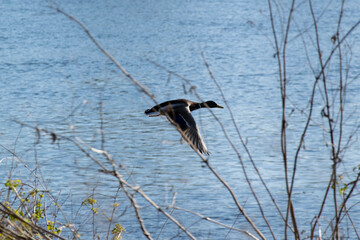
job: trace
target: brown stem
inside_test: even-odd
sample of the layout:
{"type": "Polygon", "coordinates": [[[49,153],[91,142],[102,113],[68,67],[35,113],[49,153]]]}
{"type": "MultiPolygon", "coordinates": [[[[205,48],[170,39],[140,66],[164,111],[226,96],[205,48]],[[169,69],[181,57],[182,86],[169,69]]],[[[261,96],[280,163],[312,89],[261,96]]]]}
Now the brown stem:
{"type": "MultiPolygon", "coordinates": [[[[329,128],[330,141],[331,147],[331,156],[333,161],[331,178],[332,182],[333,193],[334,205],[335,217],[337,220],[338,216],[337,193],[336,182],[337,171],[336,170],[338,161],[338,157],[336,153],[334,133],[333,122],[332,115],[330,111],[330,102],[327,87],[327,79],[325,73],[325,68],[324,63],[322,57],[322,53],[320,45],[319,34],[317,25],[317,21],[315,15],[312,5],[312,0],[309,0],[309,4],[311,13],[313,19],[316,38],[316,44],[318,55],[319,60],[321,68],[321,73],[323,85],[325,99],[326,111],[326,116],[329,128]]],[[[333,229],[336,233],[334,238],[338,239],[338,229],[333,229]]]]}
{"type": "MultiPolygon", "coordinates": [[[[272,198],[272,196],[261,176],[260,173],[257,168],[245,143],[242,138],[239,130],[236,123],[230,107],[226,100],[225,96],[224,95],[220,86],[216,80],[212,72],[208,63],[205,58],[204,53],[201,53],[202,57],[209,74],[211,78],[215,83],[220,92],[225,103],[230,113],[232,120],[237,132],[239,137],[249,156],[253,166],[257,172],[263,184],[268,191],[269,194],[272,198]]],[[[272,235],[275,240],[277,238],[276,237],[273,231],[269,222],[266,217],[260,202],[253,187],[249,178],[242,158],[240,154],[236,151],[246,180],[255,199],[259,208],[260,212],[272,235]]],[[[276,206],[277,206],[275,201],[273,197],[272,199],[276,206]]],[[[230,141],[230,138],[227,140],[230,141]]],[[[236,148],[234,144],[233,146],[236,148]]]]}
{"type": "MultiPolygon", "coordinates": [[[[212,167],[200,152],[196,150],[191,141],[185,139],[187,139],[187,137],[183,134],[181,129],[176,126],[178,125],[174,123],[171,118],[168,117],[168,120],[174,125],[185,140],[186,140],[189,145],[193,147],[194,150],[206,165],[214,174],[218,179],[227,189],[233,198],[236,205],[245,218],[259,235],[261,238],[265,239],[265,237],[252,221],[250,217],[245,214],[244,210],[238,201],[230,186],[227,183],[212,167]]],[[[196,88],[191,82],[191,81],[182,76],[175,72],[167,70],[166,68],[153,61],[149,60],[151,62],[155,65],[165,70],[170,74],[172,74],[180,78],[190,85],[192,90],[197,97],[202,101],[203,101],[198,93],[197,94],[196,88]]],[[[216,116],[210,108],[208,108],[208,109],[219,124],[226,138],[236,153],[239,159],[241,156],[238,150],[234,144],[231,140],[224,126],[221,122],[216,116]]]]}

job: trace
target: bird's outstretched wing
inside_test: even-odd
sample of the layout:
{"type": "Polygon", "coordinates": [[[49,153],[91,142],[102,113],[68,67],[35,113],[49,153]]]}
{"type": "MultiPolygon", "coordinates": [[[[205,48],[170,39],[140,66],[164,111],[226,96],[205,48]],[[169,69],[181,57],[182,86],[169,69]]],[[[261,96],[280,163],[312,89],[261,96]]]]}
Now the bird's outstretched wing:
{"type": "Polygon", "coordinates": [[[172,119],[172,121],[176,123],[179,128],[182,132],[182,133],[184,140],[188,142],[190,146],[199,150],[199,152],[204,154],[209,155],[209,153],[205,145],[201,136],[198,128],[195,121],[190,112],[188,108],[186,108],[179,110],[178,108],[176,112],[174,112],[167,115],[167,116],[172,119]]]}

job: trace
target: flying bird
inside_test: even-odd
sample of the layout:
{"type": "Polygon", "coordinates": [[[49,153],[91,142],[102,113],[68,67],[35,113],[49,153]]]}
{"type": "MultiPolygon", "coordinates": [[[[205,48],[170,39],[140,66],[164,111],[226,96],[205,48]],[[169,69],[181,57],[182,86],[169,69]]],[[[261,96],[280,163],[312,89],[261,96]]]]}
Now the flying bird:
{"type": "Polygon", "coordinates": [[[150,117],[154,117],[158,116],[163,115],[167,116],[176,127],[181,130],[184,140],[188,142],[190,146],[197,149],[201,153],[208,155],[210,154],[205,145],[200,134],[199,130],[193,117],[191,114],[191,112],[200,108],[224,108],[213,101],[209,101],[200,103],[195,102],[185,99],[178,99],[176,100],[166,101],[151,108],[146,110],[144,113],[150,117]]]}

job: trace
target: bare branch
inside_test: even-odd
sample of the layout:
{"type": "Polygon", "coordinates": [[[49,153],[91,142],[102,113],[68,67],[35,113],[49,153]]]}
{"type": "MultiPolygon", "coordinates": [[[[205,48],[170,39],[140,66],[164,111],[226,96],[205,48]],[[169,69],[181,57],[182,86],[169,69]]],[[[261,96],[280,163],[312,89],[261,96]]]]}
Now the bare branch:
{"type": "MultiPolygon", "coordinates": [[[[228,184],[216,171],[205,157],[197,150],[194,147],[191,142],[187,140],[188,144],[193,147],[194,150],[206,165],[209,169],[218,179],[226,188],[232,197],[234,201],[240,212],[244,215],[245,219],[249,222],[253,229],[258,233],[261,238],[265,239],[265,237],[257,227],[249,216],[245,213],[244,209],[240,204],[237,199],[236,196],[229,185],[228,184]]],[[[223,124],[210,108],[208,108],[208,109],[216,121],[217,121],[221,128],[226,138],[239,158],[241,158],[240,152],[238,150],[235,145],[230,138],[223,124]]],[[[188,85],[189,84],[192,90],[197,97],[202,101],[203,101],[199,94],[197,93],[196,88],[191,82],[191,81],[187,79],[179,74],[168,70],[164,67],[159,64],[149,60],[151,62],[158,67],[163,69],[185,81],[188,85]]],[[[184,135],[179,127],[168,117],[168,120],[173,123],[173,124],[178,130],[182,136],[185,140],[187,139],[186,135],[184,135]]]]}
{"type": "Polygon", "coordinates": [[[211,222],[226,228],[243,233],[256,240],[258,240],[259,239],[248,231],[232,227],[222,223],[209,217],[207,217],[199,213],[189,210],[179,207],[175,206],[173,208],[177,210],[179,210],[187,212],[197,216],[204,220],[211,222]]]}
{"type": "Polygon", "coordinates": [[[9,215],[18,220],[23,224],[28,226],[32,229],[36,231],[43,237],[46,239],[50,239],[51,238],[46,235],[49,235],[55,237],[62,240],[64,240],[66,239],[62,237],[41,227],[40,227],[33,223],[27,221],[17,214],[15,213],[8,207],[4,204],[0,202],[0,207],[1,205],[0,211],[4,212],[5,214],[9,215]]]}
{"type": "MultiPolygon", "coordinates": [[[[282,214],[280,210],[270,192],[262,178],[260,173],[257,168],[245,143],[242,138],[238,127],[235,121],[233,114],[229,105],[219,84],[215,78],[212,72],[203,52],[202,52],[201,56],[202,54],[203,61],[206,67],[211,78],[216,85],[219,90],[224,101],[227,107],[231,117],[233,124],[234,125],[239,137],[241,142],[247,153],[252,164],[263,184],[278,210],[278,211],[282,217],[282,214]]],[[[238,157],[240,161],[243,173],[251,191],[258,205],[260,212],[272,235],[275,240],[277,238],[276,237],[272,229],[270,224],[267,219],[261,205],[261,203],[258,198],[249,178],[242,158],[240,154],[238,154],[238,157]]],[[[228,141],[230,140],[229,138],[228,141]]]]}
{"type": "Polygon", "coordinates": [[[129,80],[137,86],[138,86],[140,90],[146,94],[149,97],[156,103],[156,101],[154,95],[143,85],[130,75],[122,65],[109,53],[104,49],[101,45],[92,35],[85,25],[77,19],[71,15],[67,13],[61,9],[57,7],[55,10],[69,18],[71,20],[77,23],[85,32],[93,43],[114,63],[129,80]]]}

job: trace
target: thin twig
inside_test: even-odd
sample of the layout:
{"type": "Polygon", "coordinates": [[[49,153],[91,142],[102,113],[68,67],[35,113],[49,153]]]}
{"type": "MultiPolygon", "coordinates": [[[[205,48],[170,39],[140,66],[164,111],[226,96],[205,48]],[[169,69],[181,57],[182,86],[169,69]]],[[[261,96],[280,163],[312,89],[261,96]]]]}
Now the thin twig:
{"type": "Polygon", "coordinates": [[[291,210],[293,210],[290,191],[289,187],[288,176],[287,156],[286,145],[286,125],[287,125],[285,117],[286,97],[286,60],[285,56],[286,44],[294,7],[295,1],[292,1],[291,8],[289,13],[286,34],[284,41],[283,52],[283,59],[284,67],[282,64],[280,54],[280,48],[276,29],[273,15],[272,6],[271,0],[268,0],[268,3],[270,19],[276,50],[277,63],[279,71],[280,85],[282,101],[282,113],[281,136],[281,146],[283,157],[285,175],[285,179],[286,187],[288,195],[288,205],[285,222],[285,228],[284,235],[286,239],[287,237],[288,220],[289,210],[292,217],[293,221],[295,236],[299,240],[299,236],[296,224],[295,213],[291,210]]]}
{"type": "Polygon", "coordinates": [[[249,232],[249,231],[236,228],[227,225],[220,222],[209,217],[207,217],[201,214],[200,213],[185,209],[180,207],[174,206],[173,208],[177,210],[179,210],[187,212],[197,216],[204,220],[214,223],[221,226],[229,229],[232,230],[243,233],[256,240],[260,239],[258,238],[249,232]]]}
{"type": "Polygon", "coordinates": [[[163,214],[169,219],[173,222],[183,231],[187,234],[190,239],[196,239],[185,227],[184,228],[180,222],[179,222],[163,209],[160,207],[151,199],[145,194],[141,188],[132,186],[124,180],[118,172],[114,172],[114,174],[118,179],[120,181],[132,190],[138,193],[148,202],[156,209],[163,214]]]}
{"type": "Polygon", "coordinates": [[[151,240],[153,239],[150,234],[147,230],[145,226],[144,222],[140,214],[139,206],[137,204],[135,198],[131,195],[127,189],[127,188],[122,180],[118,177],[117,177],[119,181],[121,187],[130,201],[132,205],[134,208],[136,214],[136,218],[137,218],[144,236],[148,239],[151,240]]]}
{"type": "MultiPolygon", "coordinates": [[[[272,196],[270,192],[262,178],[260,173],[257,168],[245,143],[242,138],[238,127],[235,121],[233,114],[229,105],[219,84],[215,78],[212,72],[203,52],[201,54],[204,63],[210,76],[210,77],[216,85],[219,90],[224,101],[230,114],[233,124],[234,125],[241,142],[247,153],[253,166],[262,182],[271,197],[271,198],[277,207],[275,200],[272,196]]],[[[243,173],[251,191],[256,201],[259,208],[260,212],[272,235],[275,240],[277,238],[276,237],[272,229],[270,224],[267,219],[264,212],[260,201],[257,196],[255,191],[249,178],[242,158],[240,154],[238,154],[238,158],[239,158],[243,173]]],[[[282,215],[282,214],[279,208],[278,209],[280,214],[282,215]]]]}
{"type": "Polygon", "coordinates": [[[114,63],[129,80],[137,86],[138,86],[141,91],[143,92],[155,102],[156,102],[154,95],[143,85],[130,75],[122,65],[109,53],[104,49],[101,45],[92,35],[85,25],[77,19],[71,15],[64,11],[58,7],[56,7],[55,10],[69,18],[71,20],[77,23],[84,31],[88,36],[93,43],[114,63]]]}
{"type": "Polygon", "coordinates": [[[117,206],[115,206],[118,195],[121,188],[120,186],[119,186],[115,194],[113,203],[113,207],[109,223],[106,239],[109,239],[109,235],[110,233],[111,227],[113,220],[114,214],[117,208],[117,206]]]}
{"type": "MultiPolygon", "coordinates": [[[[87,144],[81,139],[79,137],[75,137],[75,139],[58,134],[56,134],[58,139],[62,139],[68,141],[72,143],[82,152],[102,168],[101,172],[115,176],[118,179],[124,190],[127,187],[134,191],[138,193],[155,208],[162,213],[172,221],[192,239],[196,238],[184,227],[174,218],[161,208],[143,192],[141,188],[133,186],[123,179],[121,174],[117,173],[115,162],[109,154],[104,150],[97,149],[92,147],[87,144]],[[111,165],[112,165],[113,169],[111,170],[108,168],[82,146],[85,146],[94,152],[100,154],[104,155],[111,165]]],[[[17,121],[15,121],[24,126],[34,129],[38,129],[38,131],[49,134],[48,133],[52,131],[46,129],[32,126],[28,124],[17,121]]],[[[135,211],[139,210],[135,200],[129,193],[130,198],[128,199],[131,201],[135,211]]],[[[138,218],[140,225],[144,222],[143,221],[139,214],[138,218]]],[[[143,231],[144,236],[148,236],[149,235],[147,231],[143,231]]],[[[145,229],[144,226],[141,226],[142,230],[145,229]]]]}
{"type": "Polygon", "coordinates": [[[358,240],[360,240],[360,236],[358,232],[357,228],[354,222],[350,216],[349,211],[349,210],[345,208],[345,211],[346,215],[351,223],[352,226],[356,235],[358,240]]]}
{"type": "Polygon", "coordinates": [[[356,187],[358,182],[359,182],[360,177],[360,173],[358,173],[357,177],[353,182],[348,184],[348,185],[352,184],[352,186],[349,192],[344,200],[341,204],[341,206],[337,216],[336,217],[335,226],[333,234],[336,238],[337,233],[336,229],[337,230],[340,223],[340,220],[342,212],[345,210],[347,201],[349,200],[352,195],[352,194],[356,187]]]}
{"type": "MultiPolygon", "coordinates": [[[[292,193],[290,189],[288,177],[288,167],[287,144],[287,127],[286,112],[287,80],[288,82],[287,75],[287,60],[286,55],[288,38],[295,4],[295,0],[293,0],[290,8],[286,27],[285,36],[283,42],[282,57],[283,77],[280,83],[282,103],[282,114],[281,137],[281,146],[283,157],[285,172],[286,187],[288,195],[288,204],[286,216],[286,223],[289,215],[290,214],[292,221],[294,229],[295,239],[301,239],[299,234],[297,225],[295,212],[292,201],[291,196],[292,198],[292,193]]],[[[294,177],[296,171],[297,162],[295,158],[294,165],[292,174],[294,177]]],[[[287,226],[285,226],[285,238],[287,238],[287,226]]]]}
{"type": "MultiPolygon", "coordinates": [[[[339,99],[340,111],[339,109],[340,113],[339,133],[337,151],[334,146],[334,153],[333,157],[334,161],[334,168],[336,172],[336,163],[340,161],[339,156],[339,154],[341,150],[341,143],[343,131],[343,121],[344,113],[343,90],[343,74],[342,69],[343,71],[342,60],[342,49],[340,44],[338,48],[339,56],[339,80],[340,90],[339,88],[340,94],[339,99]]],[[[346,202],[343,202],[342,206],[339,212],[338,213],[337,204],[336,188],[334,186],[334,198],[336,218],[335,227],[333,233],[335,233],[335,237],[339,238],[338,237],[339,227],[338,229],[341,213],[341,212],[345,206],[346,202]]],[[[340,35],[340,29],[343,13],[345,0],[342,0],[341,8],[338,23],[337,31],[336,35],[338,44],[340,41],[339,39],[340,35]]],[[[334,184],[336,184],[336,176],[335,174],[334,180],[334,184]]],[[[352,193],[352,191],[356,185],[356,182],[351,190],[352,193]]],[[[347,201],[351,194],[349,194],[346,199],[346,201],[347,201]]],[[[358,175],[357,181],[358,180],[360,175],[358,175]]],[[[335,144],[335,138],[334,140],[334,144],[335,144]]]]}
{"type": "MultiPolygon", "coordinates": [[[[147,88],[140,83],[135,79],[122,67],[120,63],[118,63],[114,57],[108,53],[92,35],[85,25],[78,20],[76,18],[57,7],[56,10],[78,24],[85,32],[88,36],[99,49],[117,66],[126,77],[130,80],[137,86],[148,96],[156,103],[156,100],[153,94],[148,91],[147,88]]],[[[261,238],[265,239],[265,236],[261,232],[255,225],[251,219],[246,215],[244,210],[241,206],[237,200],[235,195],[230,187],[218,173],[213,169],[209,163],[198,151],[194,149],[197,153],[202,159],[213,173],[223,184],[227,188],[235,202],[237,206],[246,219],[254,229],[261,237],[261,238]]],[[[180,129],[177,127],[178,130],[185,140],[187,139],[180,129]]],[[[166,211],[162,212],[169,217],[171,217],[166,211]]],[[[186,141],[190,144],[192,142],[186,141]]],[[[183,231],[186,230],[184,227],[183,231]]],[[[180,223],[179,226],[182,227],[180,223]]],[[[152,204],[154,207],[156,206],[152,204]]]]}
{"type": "Polygon", "coordinates": [[[51,239],[45,234],[47,234],[62,240],[64,240],[66,239],[62,237],[41,227],[40,227],[33,223],[27,221],[17,214],[15,213],[9,208],[4,204],[0,202],[0,206],[4,209],[0,209],[0,210],[9,215],[15,218],[21,222],[23,224],[28,226],[32,229],[36,230],[42,236],[47,239],[51,239]]]}
{"type": "Polygon", "coordinates": [[[104,150],[105,148],[105,136],[104,127],[103,110],[103,103],[101,100],[99,103],[99,109],[100,121],[100,125],[101,141],[101,149],[104,150]]]}
{"type": "MultiPolygon", "coordinates": [[[[330,140],[331,150],[331,154],[333,162],[332,169],[332,173],[331,175],[333,192],[334,204],[335,218],[338,218],[337,200],[336,175],[336,166],[338,162],[338,157],[336,156],[335,141],[334,134],[333,121],[332,116],[330,110],[330,102],[327,87],[327,79],[325,73],[325,66],[323,60],[322,53],[320,45],[319,34],[317,24],[317,22],[312,4],[312,0],[309,0],[309,5],[314,24],[314,28],[316,39],[316,44],[320,66],[321,67],[323,87],[325,99],[325,103],[326,111],[325,115],[328,121],[330,140]]],[[[334,230],[336,233],[335,238],[338,238],[338,229],[335,228],[334,230]]],[[[316,225],[316,220],[315,223],[316,225]]]]}
{"type": "MultiPolygon", "coordinates": [[[[164,223],[160,230],[158,235],[156,239],[156,240],[160,239],[160,237],[162,233],[165,228],[165,227],[167,224],[169,219],[167,218],[164,223]]],[[[172,215],[175,209],[173,208],[172,207],[170,214],[171,215],[172,215]]]]}
{"type": "MultiPolygon", "coordinates": [[[[187,140],[187,136],[183,134],[181,129],[173,122],[171,118],[168,117],[168,119],[178,130],[182,136],[194,150],[210,170],[226,188],[230,194],[239,210],[244,216],[248,222],[261,238],[265,239],[265,237],[257,227],[249,216],[245,213],[244,209],[240,204],[237,199],[232,189],[228,184],[216,171],[209,162],[193,145],[191,141],[187,140]]],[[[214,113],[209,107],[208,109],[214,118],[220,126],[226,138],[239,158],[242,158],[238,150],[235,145],[230,138],[224,126],[218,117],[214,113]]],[[[204,101],[197,92],[196,87],[192,84],[190,80],[189,80],[177,73],[172,71],[167,70],[166,68],[155,62],[148,60],[158,67],[163,69],[185,81],[188,85],[189,84],[194,94],[202,101],[204,101]]]]}

